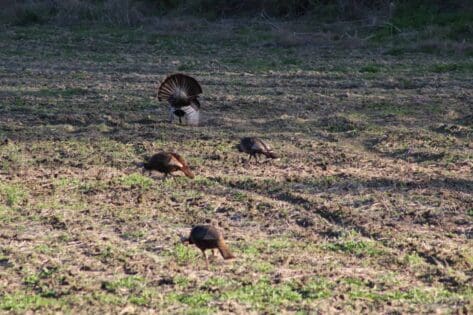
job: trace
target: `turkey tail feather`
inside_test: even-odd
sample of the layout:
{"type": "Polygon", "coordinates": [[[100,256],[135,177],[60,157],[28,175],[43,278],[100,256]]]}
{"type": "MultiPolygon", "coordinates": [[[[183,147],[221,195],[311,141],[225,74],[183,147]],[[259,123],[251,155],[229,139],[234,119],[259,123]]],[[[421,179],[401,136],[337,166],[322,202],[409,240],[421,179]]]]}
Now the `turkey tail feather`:
{"type": "Polygon", "coordinates": [[[158,90],[158,101],[169,101],[173,106],[173,103],[182,103],[184,98],[188,103],[192,100],[198,95],[202,93],[202,89],[200,85],[197,80],[189,76],[183,74],[177,73],[179,74],[173,74],[166,77],[159,87],[158,90]]]}

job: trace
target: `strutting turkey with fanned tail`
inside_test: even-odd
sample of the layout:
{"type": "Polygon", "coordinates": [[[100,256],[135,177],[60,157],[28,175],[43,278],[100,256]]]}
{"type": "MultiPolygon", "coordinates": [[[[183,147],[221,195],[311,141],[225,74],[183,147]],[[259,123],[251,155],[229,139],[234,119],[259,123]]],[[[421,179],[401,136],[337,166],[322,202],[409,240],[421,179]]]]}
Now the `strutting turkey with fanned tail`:
{"type": "Polygon", "coordinates": [[[179,73],[170,75],[164,79],[158,89],[158,101],[167,101],[170,105],[170,113],[169,120],[171,123],[176,115],[182,124],[184,118],[188,125],[198,125],[200,120],[200,104],[197,97],[202,93],[202,89],[197,80],[189,76],[179,73]]]}
{"type": "Polygon", "coordinates": [[[165,174],[165,178],[170,174],[177,171],[181,171],[188,177],[192,179],[195,176],[182,156],[174,152],[161,152],[156,154],[149,158],[147,162],[142,163],[143,167],[150,172],[155,170],[165,174]]]}
{"type": "Polygon", "coordinates": [[[264,141],[259,138],[255,137],[245,137],[240,140],[240,142],[237,147],[240,152],[244,152],[249,154],[248,163],[253,156],[258,163],[257,155],[265,155],[267,158],[276,159],[277,155],[273,151],[264,141]]]}

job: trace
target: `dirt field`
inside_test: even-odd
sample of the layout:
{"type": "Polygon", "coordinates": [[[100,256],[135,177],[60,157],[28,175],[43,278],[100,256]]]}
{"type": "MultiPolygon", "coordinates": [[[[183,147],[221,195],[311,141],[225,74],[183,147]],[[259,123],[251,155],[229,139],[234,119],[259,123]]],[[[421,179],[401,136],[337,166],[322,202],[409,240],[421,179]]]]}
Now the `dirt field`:
{"type": "Polygon", "coordinates": [[[0,136],[11,140],[0,145],[0,311],[7,312],[124,313],[154,312],[203,314],[216,312],[387,313],[443,313],[466,314],[473,309],[473,57],[405,52],[381,47],[353,48],[353,44],[277,34],[266,28],[222,24],[216,29],[176,23],[153,31],[94,28],[17,27],[0,30],[0,136]],[[203,126],[192,127],[167,124],[167,106],[156,99],[157,85],[168,73],[183,72],[195,76],[203,85],[203,126]],[[179,233],[187,233],[192,225],[208,221],[219,224],[238,259],[225,262],[218,256],[207,271],[199,250],[179,243],[179,233]],[[174,179],[163,181],[160,174],[145,174],[133,164],[162,149],[174,149],[186,157],[197,176],[191,181],[180,174],[174,179]],[[240,136],[257,135],[269,142],[282,158],[271,162],[244,164],[246,157],[234,150],[240,136]]]}

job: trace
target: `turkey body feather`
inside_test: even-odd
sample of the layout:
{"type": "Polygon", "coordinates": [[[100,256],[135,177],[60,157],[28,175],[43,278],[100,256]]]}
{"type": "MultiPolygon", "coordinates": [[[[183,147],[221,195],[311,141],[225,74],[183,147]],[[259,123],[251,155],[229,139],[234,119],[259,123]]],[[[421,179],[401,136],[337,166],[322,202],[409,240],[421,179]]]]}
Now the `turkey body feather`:
{"type": "Polygon", "coordinates": [[[259,138],[255,137],[246,137],[241,139],[237,149],[241,152],[249,153],[250,157],[254,157],[257,162],[257,155],[263,155],[269,158],[274,159],[278,157],[269,146],[264,141],[259,138]]]}
{"type": "Polygon", "coordinates": [[[224,240],[223,236],[219,230],[215,227],[210,225],[197,225],[192,228],[190,235],[188,239],[189,244],[195,244],[202,252],[206,261],[208,267],[208,261],[205,252],[206,249],[218,249],[224,259],[231,259],[235,257],[228,247],[224,240]]]}
{"type": "Polygon", "coordinates": [[[190,178],[194,178],[194,175],[190,169],[184,158],[178,154],[174,152],[161,152],[154,155],[145,163],[143,165],[145,169],[150,171],[155,170],[165,174],[167,176],[172,173],[178,171],[182,171],[186,176],[190,178]]]}

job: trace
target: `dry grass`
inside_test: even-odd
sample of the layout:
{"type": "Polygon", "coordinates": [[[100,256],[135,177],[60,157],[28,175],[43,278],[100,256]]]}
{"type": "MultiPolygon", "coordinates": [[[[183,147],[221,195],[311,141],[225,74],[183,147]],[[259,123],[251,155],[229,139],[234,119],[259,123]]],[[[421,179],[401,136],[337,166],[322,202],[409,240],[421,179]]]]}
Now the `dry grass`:
{"type": "Polygon", "coordinates": [[[379,49],[344,50],[333,45],[280,45],[280,37],[267,28],[231,27],[232,36],[218,34],[215,24],[172,37],[160,31],[101,29],[10,28],[0,34],[0,135],[12,140],[0,146],[0,310],[22,313],[30,309],[40,312],[181,312],[192,313],[229,312],[414,313],[466,313],[472,309],[473,165],[471,71],[473,59],[423,54],[382,55],[379,49]],[[204,88],[203,112],[207,122],[198,128],[166,124],[166,106],[156,103],[156,85],[165,75],[176,70],[197,76],[204,88]],[[180,245],[178,234],[209,219],[219,223],[238,258],[227,263],[218,258],[207,271],[197,249],[180,245]],[[182,177],[167,181],[141,173],[133,164],[151,152],[172,148],[184,154],[198,177],[192,181],[182,177]],[[234,147],[239,137],[252,134],[266,138],[283,158],[259,165],[245,165],[234,147]]]}

